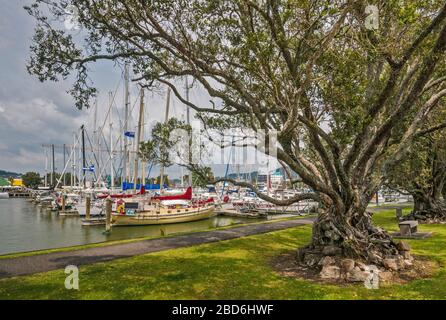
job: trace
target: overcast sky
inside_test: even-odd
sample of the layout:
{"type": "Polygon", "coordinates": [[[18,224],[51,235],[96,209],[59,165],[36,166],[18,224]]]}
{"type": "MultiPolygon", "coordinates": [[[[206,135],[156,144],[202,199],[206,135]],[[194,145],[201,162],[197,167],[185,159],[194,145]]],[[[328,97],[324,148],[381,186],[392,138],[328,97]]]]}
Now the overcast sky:
{"type": "MultiPolygon", "coordinates": [[[[42,144],[69,145],[73,144],[73,134],[79,131],[80,125],[85,124],[91,135],[93,130],[94,109],[84,110],[76,110],[72,97],[66,92],[70,89],[71,81],[42,83],[27,73],[26,68],[34,25],[34,21],[22,7],[32,2],[31,0],[0,0],[0,164],[0,169],[23,173],[29,171],[45,172],[45,149],[42,144]]],[[[104,62],[95,65],[91,77],[99,90],[97,120],[98,127],[104,123],[108,107],[108,91],[116,92],[113,116],[115,120],[122,114],[123,104],[122,70],[110,63],[104,62]]],[[[165,108],[165,98],[163,94],[147,92],[146,97],[146,134],[150,129],[150,123],[162,120],[165,108]]],[[[171,106],[171,115],[181,118],[185,116],[185,107],[177,100],[173,99],[171,106]]],[[[199,89],[191,89],[191,99],[208,104],[209,98],[199,89]]],[[[133,115],[137,115],[137,88],[133,84],[130,89],[131,95],[131,105],[134,109],[133,115]]],[[[56,147],[56,166],[58,171],[63,170],[63,159],[61,148],[56,147]]],[[[181,171],[177,168],[169,168],[167,172],[176,177],[181,171]]],[[[223,174],[224,166],[215,167],[217,175],[223,174]]],[[[132,116],[132,126],[135,126],[136,119],[132,116]]],[[[103,131],[108,137],[108,125],[103,131]]]]}

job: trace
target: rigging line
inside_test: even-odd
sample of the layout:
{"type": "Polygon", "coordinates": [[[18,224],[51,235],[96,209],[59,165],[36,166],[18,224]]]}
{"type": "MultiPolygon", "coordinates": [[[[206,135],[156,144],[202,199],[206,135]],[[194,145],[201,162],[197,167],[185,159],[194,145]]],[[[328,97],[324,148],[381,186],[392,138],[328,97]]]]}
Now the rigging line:
{"type": "MultiPolygon", "coordinates": [[[[88,134],[88,131],[86,131],[86,133],[87,139],[89,143],[91,148],[94,150],[93,146],[92,145],[91,141],[88,134]]],[[[97,165],[98,165],[99,168],[100,164],[97,158],[95,153],[94,152],[93,150],[93,154],[94,160],[95,160],[97,165]]],[[[94,174],[95,181],[97,179],[96,174],[96,172],[93,172],[94,174]]],[[[91,154],[90,157],[91,159],[91,154]]]]}
{"type": "Polygon", "coordinates": [[[103,125],[100,128],[100,133],[103,133],[104,128],[108,118],[110,114],[111,112],[112,114],[112,107],[115,100],[116,95],[122,80],[122,73],[117,85],[115,89],[114,93],[112,97],[111,105],[108,109],[107,113],[104,119],[103,125]]]}
{"type": "MultiPolygon", "coordinates": [[[[104,143],[105,141],[106,152],[110,154],[110,148],[108,146],[107,140],[104,134],[102,132],[102,136],[104,143]]],[[[103,168],[108,165],[110,158],[109,158],[105,164],[104,166],[104,161],[102,161],[103,166],[102,166],[103,168]]],[[[113,171],[116,175],[117,172],[115,167],[114,162],[112,162],[113,170],[113,171]]]]}

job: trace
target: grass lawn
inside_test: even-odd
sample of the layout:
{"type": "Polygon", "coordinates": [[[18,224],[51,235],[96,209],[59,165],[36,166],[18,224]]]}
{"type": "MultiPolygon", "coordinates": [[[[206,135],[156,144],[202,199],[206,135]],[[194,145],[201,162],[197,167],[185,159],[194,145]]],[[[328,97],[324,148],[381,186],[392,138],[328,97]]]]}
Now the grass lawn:
{"type": "MultiPolygon", "coordinates": [[[[421,231],[429,230],[434,232],[434,236],[430,239],[409,241],[415,254],[427,256],[440,262],[442,267],[432,278],[414,281],[408,284],[382,286],[377,290],[368,290],[361,284],[340,287],[332,285],[324,285],[282,276],[273,271],[269,264],[270,259],[279,254],[292,251],[308,242],[311,235],[311,226],[298,227],[281,231],[221,242],[148,254],[109,262],[80,267],[80,290],[67,290],[64,286],[65,275],[63,270],[54,271],[41,274],[0,280],[0,299],[446,299],[446,225],[420,226],[421,231]]],[[[375,222],[389,230],[396,230],[395,210],[375,213],[375,222]]]]}

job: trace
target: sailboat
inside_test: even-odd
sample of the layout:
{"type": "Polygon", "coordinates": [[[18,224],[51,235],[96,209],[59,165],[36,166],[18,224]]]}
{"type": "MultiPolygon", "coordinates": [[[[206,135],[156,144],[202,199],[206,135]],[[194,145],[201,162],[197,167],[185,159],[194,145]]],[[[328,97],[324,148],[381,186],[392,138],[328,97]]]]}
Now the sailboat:
{"type": "MultiPolygon", "coordinates": [[[[164,166],[161,164],[160,173],[160,196],[153,196],[144,194],[144,188],[142,188],[139,194],[131,198],[121,198],[115,202],[116,206],[111,218],[112,225],[117,226],[166,224],[195,221],[209,218],[214,214],[215,206],[213,198],[202,200],[192,200],[192,187],[188,187],[184,194],[176,195],[163,195],[164,166]]],[[[142,90],[141,94],[140,115],[138,127],[140,131],[144,105],[143,100],[144,95],[142,90]]],[[[165,123],[168,119],[170,95],[170,87],[167,93],[165,123]]],[[[136,184],[136,177],[137,159],[135,162],[135,175],[134,179],[136,184]]],[[[138,145],[142,132],[138,132],[138,145]]]]}
{"type": "Polygon", "coordinates": [[[184,194],[168,196],[155,196],[139,200],[135,202],[130,199],[121,199],[116,202],[116,210],[112,215],[111,221],[113,226],[132,225],[142,225],[165,224],[185,222],[195,221],[210,218],[214,213],[215,207],[213,198],[210,198],[205,201],[192,201],[192,189],[190,186],[184,194]]]}

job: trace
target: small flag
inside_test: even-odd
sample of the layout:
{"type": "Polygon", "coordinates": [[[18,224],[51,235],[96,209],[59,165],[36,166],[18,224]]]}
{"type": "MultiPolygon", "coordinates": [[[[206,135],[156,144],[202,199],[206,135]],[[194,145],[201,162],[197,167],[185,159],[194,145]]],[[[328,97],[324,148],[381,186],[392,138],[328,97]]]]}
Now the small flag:
{"type": "Polygon", "coordinates": [[[94,165],[89,166],[91,167],[83,167],[83,169],[84,171],[95,172],[95,168],[94,165]]]}
{"type": "Polygon", "coordinates": [[[123,134],[127,137],[132,138],[136,137],[135,136],[135,132],[131,131],[127,131],[123,134]]]}

